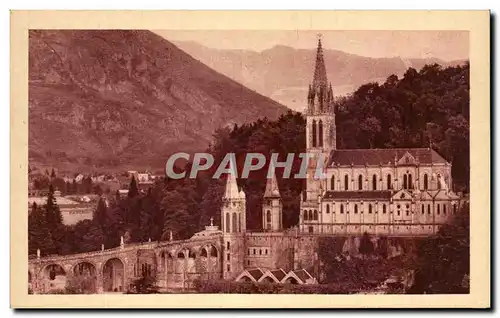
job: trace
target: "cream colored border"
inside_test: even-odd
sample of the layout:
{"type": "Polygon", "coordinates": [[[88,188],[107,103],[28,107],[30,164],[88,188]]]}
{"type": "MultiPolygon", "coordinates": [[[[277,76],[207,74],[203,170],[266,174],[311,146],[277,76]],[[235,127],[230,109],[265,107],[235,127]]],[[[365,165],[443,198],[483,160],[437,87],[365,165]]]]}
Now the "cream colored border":
{"type": "Polygon", "coordinates": [[[15,308],[79,307],[200,308],[216,308],[229,307],[248,308],[255,307],[301,308],[392,307],[490,307],[490,161],[490,100],[489,11],[226,11],[13,11],[11,17],[11,305],[15,308]],[[28,52],[28,29],[63,29],[249,29],[351,30],[470,30],[471,98],[471,182],[471,295],[263,295],[89,295],[27,295],[27,205],[28,95],[27,64],[28,52]]]}

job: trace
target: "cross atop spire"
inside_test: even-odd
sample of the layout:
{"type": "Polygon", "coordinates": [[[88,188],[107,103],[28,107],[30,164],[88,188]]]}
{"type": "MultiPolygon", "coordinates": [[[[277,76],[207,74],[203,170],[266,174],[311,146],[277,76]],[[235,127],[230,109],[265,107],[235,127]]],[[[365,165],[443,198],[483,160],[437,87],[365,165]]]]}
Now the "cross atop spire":
{"type": "Polygon", "coordinates": [[[318,44],[315,64],[315,68],[313,80],[313,87],[314,89],[318,89],[321,87],[327,87],[327,81],[328,83],[325,64],[324,59],[322,46],[321,39],[322,36],[320,32],[318,35],[318,44]]]}

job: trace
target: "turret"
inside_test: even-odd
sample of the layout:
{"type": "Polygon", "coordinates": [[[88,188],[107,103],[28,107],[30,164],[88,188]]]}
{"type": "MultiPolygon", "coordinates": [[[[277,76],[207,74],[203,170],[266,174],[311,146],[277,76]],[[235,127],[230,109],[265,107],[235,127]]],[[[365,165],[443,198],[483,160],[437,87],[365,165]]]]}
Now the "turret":
{"type": "Polygon", "coordinates": [[[282,220],[282,203],[279,190],[278,185],[275,174],[273,174],[272,178],[267,178],[266,184],[266,188],[264,194],[263,208],[262,215],[262,226],[265,231],[280,231],[283,229],[282,220]]]}

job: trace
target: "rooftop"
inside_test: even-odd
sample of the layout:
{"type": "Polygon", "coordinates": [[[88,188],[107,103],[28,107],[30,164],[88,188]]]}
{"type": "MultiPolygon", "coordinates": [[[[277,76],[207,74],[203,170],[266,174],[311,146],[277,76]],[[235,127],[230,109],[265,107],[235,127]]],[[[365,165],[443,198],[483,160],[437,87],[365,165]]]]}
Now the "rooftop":
{"type": "Polygon", "coordinates": [[[393,164],[398,161],[408,152],[419,164],[444,164],[448,162],[434,150],[430,148],[393,148],[391,149],[344,149],[332,150],[328,163],[329,167],[337,165],[354,165],[358,166],[371,165],[382,165],[393,164]]]}

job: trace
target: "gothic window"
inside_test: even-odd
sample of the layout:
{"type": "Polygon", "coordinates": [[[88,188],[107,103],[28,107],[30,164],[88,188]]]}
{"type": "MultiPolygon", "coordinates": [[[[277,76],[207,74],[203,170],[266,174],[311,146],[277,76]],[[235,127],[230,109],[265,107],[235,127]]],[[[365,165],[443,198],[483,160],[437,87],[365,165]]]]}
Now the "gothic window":
{"type": "Polygon", "coordinates": [[[314,220],[313,215],[313,214],[312,210],[309,210],[309,220],[314,220]]]}
{"type": "Polygon", "coordinates": [[[363,189],[362,182],[363,184],[363,179],[362,175],[359,175],[358,178],[358,190],[362,190],[363,189]]]}
{"type": "Polygon", "coordinates": [[[438,189],[441,189],[441,185],[440,180],[441,176],[439,173],[437,176],[437,183],[438,189]]]}
{"type": "Polygon", "coordinates": [[[383,212],[385,215],[386,211],[386,204],[383,204],[383,212]]]}
{"type": "Polygon", "coordinates": [[[429,203],[427,207],[428,214],[431,214],[431,207],[429,203]]]}
{"type": "Polygon", "coordinates": [[[354,206],[354,213],[357,214],[358,212],[358,206],[356,203],[354,206]]]}
{"type": "Polygon", "coordinates": [[[344,178],[344,190],[348,190],[349,186],[348,188],[349,178],[347,174],[346,174],[344,178]]]}
{"type": "Polygon", "coordinates": [[[317,121],[313,120],[312,125],[312,146],[315,147],[317,146],[317,137],[316,126],[316,122],[317,121]]]}
{"type": "Polygon", "coordinates": [[[242,225],[241,220],[241,214],[238,214],[238,232],[241,232],[241,223],[242,225]]]}
{"type": "Polygon", "coordinates": [[[387,188],[388,190],[392,189],[392,180],[391,180],[392,178],[390,174],[388,174],[387,177],[387,188]]]}
{"type": "Polygon", "coordinates": [[[259,255],[262,255],[262,249],[259,249],[259,255]]]}
{"type": "Polygon", "coordinates": [[[446,204],[443,204],[443,214],[446,215],[446,204]]]}
{"type": "Polygon", "coordinates": [[[232,220],[232,232],[237,232],[237,217],[236,213],[233,213],[232,220]]]}
{"type": "Polygon", "coordinates": [[[423,184],[424,190],[427,190],[428,188],[428,175],[426,174],[424,174],[424,179],[423,184]]]}
{"type": "Polygon", "coordinates": [[[230,213],[226,213],[226,219],[225,223],[226,227],[226,232],[229,233],[230,231],[230,213]]]}
{"type": "Polygon", "coordinates": [[[372,206],[373,205],[369,204],[369,214],[373,213],[372,212],[372,206]]]}
{"type": "Polygon", "coordinates": [[[321,120],[319,120],[318,125],[318,135],[319,147],[322,147],[323,145],[323,124],[321,120]]]}
{"type": "Polygon", "coordinates": [[[373,190],[377,190],[377,176],[374,174],[372,177],[372,188],[373,190]]]}
{"type": "Polygon", "coordinates": [[[308,219],[308,211],[306,210],[304,210],[303,217],[304,221],[307,221],[308,219]]]}
{"type": "Polygon", "coordinates": [[[408,177],[408,187],[409,189],[413,189],[413,187],[412,174],[409,174],[408,177]]]}
{"type": "Polygon", "coordinates": [[[441,214],[440,213],[440,204],[437,204],[437,215],[441,214]]]}
{"type": "Polygon", "coordinates": [[[326,213],[330,213],[330,208],[329,204],[326,204],[326,213]]]}
{"type": "Polygon", "coordinates": [[[330,186],[331,190],[335,190],[335,176],[332,175],[331,179],[331,183],[330,186]]]}
{"type": "Polygon", "coordinates": [[[271,214],[270,210],[267,210],[266,215],[266,220],[267,222],[271,222],[271,214]]]}
{"type": "Polygon", "coordinates": [[[424,214],[425,212],[425,207],[423,203],[421,206],[421,213],[424,214]]]}
{"type": "Polygon", "coordinates": [[[318,214],[317,210],[314,210],[314,220],[318,220],[318,214]]]}
{"type": "Polygon", "coordinates": [[[404,174],[403,177],[403,187],[404,189],[408,189],[408,185],[407,174],[404,174]]]}
{"type": "Polygon", "coordinates": [[[344,208],[343,204],[341,204],[340,209],[340,213],[343,214],[344,212],[344,208]]]}

